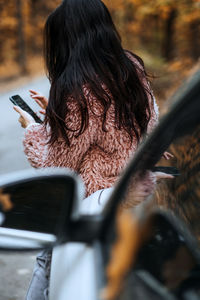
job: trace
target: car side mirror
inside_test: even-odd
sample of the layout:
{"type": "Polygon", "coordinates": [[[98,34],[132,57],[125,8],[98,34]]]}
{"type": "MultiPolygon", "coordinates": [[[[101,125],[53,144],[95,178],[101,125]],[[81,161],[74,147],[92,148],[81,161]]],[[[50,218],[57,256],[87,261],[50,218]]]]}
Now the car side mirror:
{"type": "Polygon", "coordinates": [[[51,247],[55,244],[63,242],[67,237],[67,230],[64,231],[63,228],[68,228],[71,220],[79,216],[79,205],[78,200],[84,193],[84,189],[83,185],[75,174],[66,169],[49,168],[42,170],[33,170],[21,171],[13,174],[0,177],[0,249],[24,250],[33,249],[38,249],[46,247],[51,247]],[[65,237],[62,235],[65,231],[65,237]]]}

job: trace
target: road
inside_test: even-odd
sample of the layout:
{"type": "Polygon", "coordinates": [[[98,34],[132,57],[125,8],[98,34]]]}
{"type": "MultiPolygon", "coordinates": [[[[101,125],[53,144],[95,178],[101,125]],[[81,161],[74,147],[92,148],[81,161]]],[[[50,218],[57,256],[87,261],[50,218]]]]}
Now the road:
{"type": "Polygon", "coordinates": [[[0,96],[0,151],[0,174],[4,174],[10,172],[22,169],[29,168],[29,165],[23,153],[22,141],[23,137],[23,133],[24,129],[20,127],[20,125],[18,122],[18,114],[12,109],[12,104],[9,100],[9,96],[16,94],[18,94],[35,110],[37,110],[37,106],[29,96],[28,90],[31,88],[36,90],[47,96],[48,96],[49,85],[47,79],[42,77],[27,84],[23,86],[16,90],[10,91],[1,95],[0,96]]]}
{"type": "MultiPolygon", "coordinates": [[[[0,95],[0,173],[0,177],[7,173],[30,168],[30,167],[23,152],[22,142],[24,129],[19,126],[18,119],[18,114],[12,109],[12,103],[8,100],[10,95],[18,94],[35,110],[37,110],[37,106],[29,96],[28,90],[33,89],[40,92],[46,96],[48,96],[49,86],[47,79],[42,77],[32,81],[25,85],[0,95]]],[[[36,253],[4,253],[0,252],[0,300],[21,300],[25,299],[25,296],[31,276],[34,264],[36,253]]]]}

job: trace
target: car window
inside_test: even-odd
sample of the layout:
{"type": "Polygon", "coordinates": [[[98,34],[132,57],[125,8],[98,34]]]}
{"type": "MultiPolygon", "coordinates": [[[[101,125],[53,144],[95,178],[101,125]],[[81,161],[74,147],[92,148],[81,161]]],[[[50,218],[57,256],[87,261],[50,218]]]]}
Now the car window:
{"type": "Polygon", "coordinates": [[[200,217],[199,219],[200,211],[200,126],[199,124],[193,128],[191,132],[173,141],[168,149],[174,156],[173,158],[167,161],[162,158],[158,161],[157,166],[164,166],[173,167],[172,171],[175,174],[173,179],[163,179],[158,181],[154,195],[155,202],[160,205],[173,211],[173,213],[182,218],[188,225],[197,238],[200,238],[200,217]]]}
{"type": "Polygon", "coordinates": [[[175,214],[179,215],[191,226],[197,236],[198,234],[198,214],[200,211],[200,207],[198,199],[200,196],[199,185],[200,159],[200,105],[199,101],[200,97],[200,70],[175,94],[173,102],[175,103],[168,114],[164,116],[157,127],[148,138],[140,147],[133,159],[127,167],[118,184],[115,188],[110,200],[104,211],[107,219],[112,220],[111,215],[114,214],[119,204],[123,207],[128,208],[134,207],[146,200],[148,194],[152,194],[151,188],[154,187],[153,197],[156,203],[172,210],[175,214]],[[161,167],[157,171],[174,174],[174,178],[166,179],[159,179],[155,186],[155,167],[161,167]],[[165,151],[172,153],[174,157],[168,160],[162,158],[165,151]]]}
{"type": "Polygon", "coordinates": [[[200,187],[199,183],[200,177],[200,72],[197,72],[191,80],[183,86],[176,96],[176,102],[169,113],[161,120],[159,125],[142,145],[126,169],[114,191],[109,202],[104,211],[105,218],[103,235],[111,249],[106,251],[108,264],[107,271],[108,280],[107,293],[116,293],[120,291],[115,286],[123,286],[120,295],[115,299],[187,299],[193,299],[185,295],[189,293],[199,299],[200,291],[199,287],[200,269],[200,251],[198,245],[200,238],[200,187]],[[156,172],[174,175],[170,178],[161,178],[156,180],[156,172]],[[165,151],[173,154],[173,158],[167,160],[162,156],[165,151]],[[123,213],[127,211],[127,215],[119,214],[114,218],[119,207],[123,213]],[[155,207],[161,207],[160,211],[154,211],[155,207]]]}

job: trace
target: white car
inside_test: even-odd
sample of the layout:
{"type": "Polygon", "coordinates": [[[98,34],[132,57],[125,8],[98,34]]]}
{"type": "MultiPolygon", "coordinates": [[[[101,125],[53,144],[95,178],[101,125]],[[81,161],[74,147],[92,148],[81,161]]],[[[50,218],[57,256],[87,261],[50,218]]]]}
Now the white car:
{"type": "Polygon", "coordinates": [[[159,125],[141,147],[129,165],[114,188],[99,192],[84,200],[84,187],[77,175],[66,169],[49,169],[34,171],[25,171],[0,177],[0,249],[11,249],[20,251],[36,249],[53,248],[52,264],[50,282],[50,300],[78,300],[117,299],[121,300],[168,299],[200,299],[200,252],[197,240],[200,232],[200,193],[199,189],[200,173],[200,72],[197,72],[189,82],[175,95],[176,101],[171,110],[161,121],[159,125]],[[145,175],[147,171],[162,171],[173,174],[174,178],[167,181],[163,179],[157,184],[154,195],[143,204],[127,212],[121,224],[119,220],[121,205],[125,200],[134,198],[134,186],[132,186],[132,178],[145,175]],[[163,168],[162,153],[168,149],[174,154],[174,158],[163,168]],[[163,208],[156,209],[156,205],[163,208]]]}

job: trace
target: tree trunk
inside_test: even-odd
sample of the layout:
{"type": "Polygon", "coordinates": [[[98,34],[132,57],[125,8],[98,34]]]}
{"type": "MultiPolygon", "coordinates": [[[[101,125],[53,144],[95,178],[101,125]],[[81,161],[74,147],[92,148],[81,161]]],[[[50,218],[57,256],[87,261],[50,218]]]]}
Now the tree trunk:
{"type": "Polygon", "coordinates": [[[164,58],[168,61],[170,61],[173,57],[173,47],[174,49],[173,36],[174,30],[177,13],[176,9],[171,9],[171,10],[165,24],[164,33],[164,38],[162,48],[162,54],[164,58]]]}
{"type": "Polygon", "coordinates": [[[191,56],[194,61],[198,60],[200,57],[200,21],[198,20],[194,21],[190,24],[189,45],[191,56]]]}
{"type": "Polygon", "coordinates": [[[20,66],[21,72],[22,74],[26,74],[28,72],[27,67],[26,49],[25,36],[24,25],[23,6],[23,0],[16,0],[16,5],[17,11],[16,15],[18,23],[17,34],[18,32],[18,55],[17,59],[20,66]]]}

